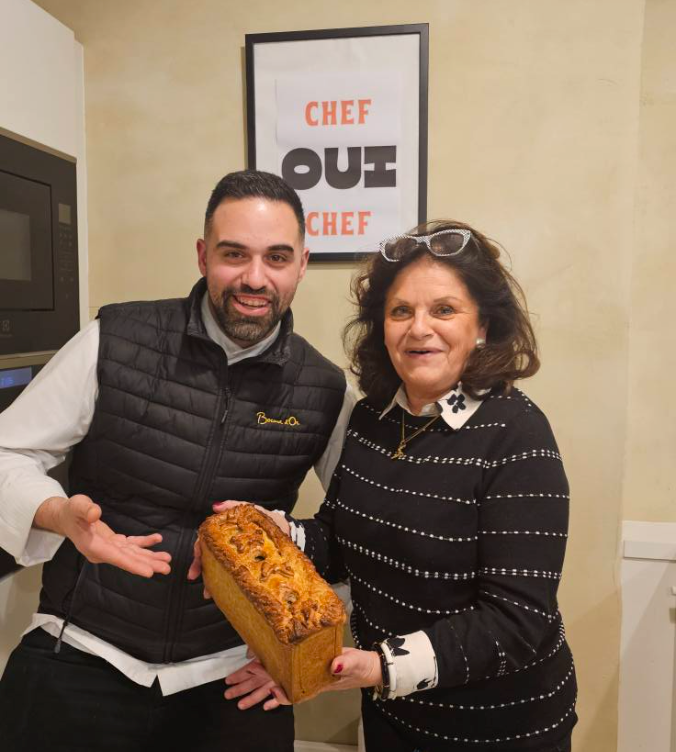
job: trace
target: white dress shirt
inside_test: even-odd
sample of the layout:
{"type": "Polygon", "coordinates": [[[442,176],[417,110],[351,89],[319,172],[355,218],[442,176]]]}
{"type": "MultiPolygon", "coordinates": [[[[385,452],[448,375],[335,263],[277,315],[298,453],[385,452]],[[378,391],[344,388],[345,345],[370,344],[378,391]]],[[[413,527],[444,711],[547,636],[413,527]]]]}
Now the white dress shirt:
{"type": "MultiPolygon", "coordinates": [[[[50,560],[64,540],[60,535],[31,527],[35,513],[44,500],[53,496],[66,497],[65,490],[45,473],[62,462],[71,448],[82,440],[89,430],[98,394],[97,366],[99,342],[99,321],[93,321],[77,334],[56,354],[22,393],[0,416],[0,546],[14,556],[20,565],[29,566],[50,560]]],[[[157,677],[164,695],[222,678],[246,663],[246,647],[242,646],[174,664],[148,664],[133,657],[75,625],[69,624],[63,634],[63,641],[76,648],[103,658],[136,683],[149,687],[157,677]]],[[[348,383],[340,414],[324,453],[314,467],[325,491],[340,455],[349,418],[357,397],[348,383]]],[[[226,337],[212,315],[206,294],[202,301],[201,311],[207,333],[226,353],[230,364],[258,355],[270,346],[279,334],[280,324],[264,340],[249,348],[241,348],[226,337]]],[[[58,637],[64,621],[52,615],[35,613],[26,632],[39,627],[58,637]]]]}

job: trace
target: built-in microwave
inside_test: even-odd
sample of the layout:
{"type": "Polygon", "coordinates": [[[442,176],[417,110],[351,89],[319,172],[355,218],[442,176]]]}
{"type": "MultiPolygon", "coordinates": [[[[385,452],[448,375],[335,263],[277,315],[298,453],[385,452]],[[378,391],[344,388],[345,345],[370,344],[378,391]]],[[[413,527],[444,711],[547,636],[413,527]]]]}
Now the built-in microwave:
{"type": "MultiPolygon", "coordinates": [[[[50,358],[79,328],[79,289],[75,160],[28,143],[3,131],[0,135],[0,412],[10,405],[50,358]]],[[[17,568],[12,558],[0,549],[0,578],[17,568]]],[[[65,484],[65,473],[63,464],[50,473],[65,484]]]]}
{"type": "Polygon", "coordinates": [[[36,353],[51,354],[64,344],[79,328],[79,297],[76,187],[76,167],[74,159],[54,154],[0,133],[0,358],[30,355],[34,361],[36,353]]]}

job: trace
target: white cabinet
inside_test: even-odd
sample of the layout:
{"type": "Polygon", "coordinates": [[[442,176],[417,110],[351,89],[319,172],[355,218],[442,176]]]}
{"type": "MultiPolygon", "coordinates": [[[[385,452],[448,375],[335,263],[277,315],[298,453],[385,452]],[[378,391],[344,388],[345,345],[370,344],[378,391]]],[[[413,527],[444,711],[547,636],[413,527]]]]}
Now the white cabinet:
{"type": "Polygon", "coordinates": [[[73,32],[30,0],[0,0],[0,132],[73,157],[77,160],[77,176],[80,321],[84,325],[89,321],[87,221],[87,187],[84,112],[84,55],[82,45],[76,41],[73,32]]]}
{"type": "Polygon", "coordinates": [[[676,590],[676,523],[624,522],[623,530],[621,573],[622,610],[618,752],[676,752],[676,590]]]}

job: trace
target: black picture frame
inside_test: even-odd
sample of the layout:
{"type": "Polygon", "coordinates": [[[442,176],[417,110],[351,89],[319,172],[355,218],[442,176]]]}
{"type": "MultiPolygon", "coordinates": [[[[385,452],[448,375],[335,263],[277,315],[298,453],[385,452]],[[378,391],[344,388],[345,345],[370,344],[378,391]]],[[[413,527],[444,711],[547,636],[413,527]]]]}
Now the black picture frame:
{"type": "MultiPolygon", "coordinates": [[[[418,67],[417,86],[418,101],[416,110],[410,110],[410,101],[402,95],[401,107],[406,109],[406,117],[411,117],[411,113],[417,111],[417,161],[412,158],[414,144],[405,143],[409,151],[407,164],[417,166],[417,189],[414,201],[407,199],[401,215],[407,218],[406,226],[394,227],[385,235],[381,234],[378,239],[401,232],[427,219],[429,42],[429,24],[412,24],[249,34],[245,35],[247,157],[248,168],[261,169],[281,174],[280,166],[261,159],[258,144],[262,137],[260,128],[263,115],[256,110],[257,83],[261,75],[269,80],[275,73],[269,62],[269,70],[262,71],[263,63],[257,62],[257,53],[264,45],[268,54],[274,46],[274,53],[283,58],[289,43],[315,42],[319,40],[349,40],[354,45],[380,37],[384,43],[406,36],[413,37],[417,40],[417,59],[405,62],[418,67]]],[[[335,261],[353,261],[376,249],[378,244],[370,242],[357,249],[344,252],[329,252],[312,249],[310,262],[335,261]]],[[[323,56],[321,60],[322,70],[330,68],[331,63],[323,56]]],[[[369,48],[365,44],[360,47],[364,55],[369,48]]],[[[316,73],[313,68],[308,67],[308,75],[316,73]]],[[[303,200],[303,191],[297,189],[303,200]]],[[[399,187],[400,197],[403,189],[399,187]]]]}

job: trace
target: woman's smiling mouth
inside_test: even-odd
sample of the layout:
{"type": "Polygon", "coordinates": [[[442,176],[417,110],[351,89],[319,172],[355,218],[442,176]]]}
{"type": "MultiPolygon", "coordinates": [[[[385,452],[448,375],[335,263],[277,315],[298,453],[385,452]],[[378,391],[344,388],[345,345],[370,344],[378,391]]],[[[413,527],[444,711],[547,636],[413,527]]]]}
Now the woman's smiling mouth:
{"type": "Polygon", "coordinates": [[[432,356],[440,353],[441,351],[439,349],[431,348],[408,348],[404,351],[407,356],[419,358],[420,357],[432,356]]]}

